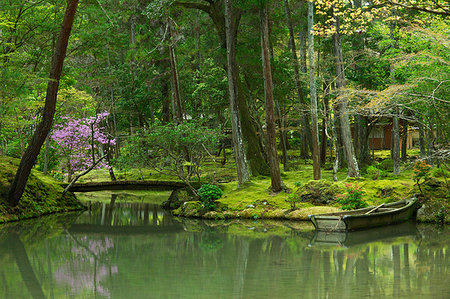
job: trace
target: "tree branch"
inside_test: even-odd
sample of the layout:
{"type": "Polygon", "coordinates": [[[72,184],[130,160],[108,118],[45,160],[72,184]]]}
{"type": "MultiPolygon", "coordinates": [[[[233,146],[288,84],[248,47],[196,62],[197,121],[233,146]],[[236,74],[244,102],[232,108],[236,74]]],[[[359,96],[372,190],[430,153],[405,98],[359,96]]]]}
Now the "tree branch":
{"type": "Polygon", "coordinates": [[[415,5],[409,5],[392,1],[387,1],[389,4],[399,6],[408,9],[420,11],[429,13],[441,15],[445,16],[449,16],[450,14],[450,10],[445,9],[441,6],[439,4],[439,6],[442,10],[442,11],[431,9],[432,8],[423,7],[415,5]]]}
{"type": "Polygon", "coordinates": [[[88,169],[74,177],[71,182],[67,185],[62,194],[62,195],[66,195],[65,194],[80,177],[85,175],[97,166],[101,161],[107,157],[107,155],[104,155],[94,163],[88,169]]]}
{"type": "Polygon", "coordinates": [[[201,10],[209,14],[210,14],[211,10],[210,9],[210,5],[208,5],[200,3],[194,2],[190,2],[176,1],[172,4],[174,5],[181,6],[187,8],[192,8],[201,10]]]}

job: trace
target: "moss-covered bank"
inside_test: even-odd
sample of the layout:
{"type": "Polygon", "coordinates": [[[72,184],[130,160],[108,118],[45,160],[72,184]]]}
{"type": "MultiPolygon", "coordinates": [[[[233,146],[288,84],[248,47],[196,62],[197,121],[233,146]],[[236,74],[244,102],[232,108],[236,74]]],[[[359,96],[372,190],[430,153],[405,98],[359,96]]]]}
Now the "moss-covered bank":
{"type": "Polygon", "coordinates": [[[0,155],[0,223],[31,218],[53,213],[71,211],[84,209],[84,206],[77,200],[73,194],[69,193],[63,196],[61,196],[63,189],[57,181],[50,177],[43,175],[40,171],[32,170],[23,195],[18,206],[14,208],[10,208],[6,201],[6,197],[10,184],[14,178],[15,172],[19,164],[19,160],[6,157],[0,155]]]}
{"type": "MultiPolygon", "coordinates": [[[[313,181],[308,181],[304,183],[295,182],[286,175],[284,180],[286,187],[286,191],[276,194],[270,194],[268,187],[270,183],[270,178],[255,178],[250,182],[238,188],[236,182],[227,183],[220,186],[224,191],[224,196],[216,202],[216,207],[212,210],[206,209],[200,201],[186,200],[187,196],[182,194],[178,198],[179,202],[171,212],[175,215],[185,217],[193,217],[209,219],[230,219],[234,218],[253,219],[271,219],[308,220],[308,215],[340,211],[340,206],[334,199],[337,195],[345,193],[346,185],[358,186],[363,192],[363,200],[369,205],[378,205],[412,197],[420,191],[407,174],[403,176],[386,179],[374,179],[363,177],[356,179],[348,179],[335,183],[329,180],[313,181]],[[295,203],[291,202],[294,193],[295,203]]],[[[423,194],[418,195],[423,207],[419,211],[417,220],[421,222],[440,222],[450,223],[450,195],[444,179],[432,178],[422,184],[423,194]]]]}

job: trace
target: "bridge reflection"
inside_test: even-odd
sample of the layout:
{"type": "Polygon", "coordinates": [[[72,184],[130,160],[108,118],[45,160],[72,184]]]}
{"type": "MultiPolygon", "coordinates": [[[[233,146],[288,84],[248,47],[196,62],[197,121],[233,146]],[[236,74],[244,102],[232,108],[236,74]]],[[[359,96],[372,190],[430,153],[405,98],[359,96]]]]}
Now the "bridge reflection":
{"type": "Polygon", "coordinates": [[[84,213],[68,228],[68,232],[72,233],[117,235],[130,234],[168,233],[175,232],[180,232],[184,231],[183,226],[181,223],[173,219],[170,213],[161,209],[157,204],[141,203],[116,203],[117,194],[113,194],[110,203],[88,203],[88,211],[84,213]]]}

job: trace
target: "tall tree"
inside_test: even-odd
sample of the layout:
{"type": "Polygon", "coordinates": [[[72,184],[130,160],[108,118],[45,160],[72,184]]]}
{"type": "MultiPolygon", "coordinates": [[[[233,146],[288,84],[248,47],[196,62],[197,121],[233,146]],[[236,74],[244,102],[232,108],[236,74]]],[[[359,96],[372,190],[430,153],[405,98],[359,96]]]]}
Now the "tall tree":
{"type": "Polygon", "coordinates": [[[311,114],[312,140],[312,152],[313,164],[314,180],[320,180],[321,176],[320,171],[319,140],[318,129],[317,100],[316,82],[315,73],[315,66],[314,43],[313,29],[314,21],[314,10],[312,2],[308,2],[308,50],[309,66],[310,88],[311,114]]]}
{"type": "Polygon", "coordinates": [[[230,109],[233,141],[239,186],[240,185],[250,180],[249,173],[247,168],[246,159],[242,137],[240,118],[237,100],[238,99],[237,76],[236,67],[237,69],[236,56],[236,48],[234,36],[234,30],[236,25],[233,17],[233,5],[232,0],[225,0],[225,12],[226,42],[227,50],[228,72],[228,81],[229,91],[230,109]]]}
{"type": "MultiPolygon", "coordinates": [[[[291,16],[291,13],[289,5],[288,0],[284,0],[284,5],[286,17],[286,22],[288,27],[289,35],[289,46],[291,50],[291,54],[292,60],[297,97],[301,108],[300,113],[301,134],[300,155],[302,158],[306,158],[308,155],[308,144],[309,144],[307,136],[309,135],[309,128],[306,111],[305,107],[307,106],[306,102],[306,98],[302,87],[302,83],[300,80],[300,70],[299,65],[296,45],[295,40],[294,28],[291,16]]],[[[304,12],[304,0],[300,4],[302,7],[301,11],[304,12]]],[[[304,34],[301,31],[301,39],[304,44],[303,38],[304,34]]],[[[302,45],[301,49],[302,55],[304,52],[304,45],[302,45]]]]}
{"type": "MultiPolygon", "coordinates": [[[[236,74],[237,94],[237,100],[240,118],[243,140],[245,143],[246,157],[247,157],[252,175],[268,175],[270,172],[268,165],[263,155],[263,149],[257,134],[252,118],[239,74],[239,69],[236,64],[235,70],[236,74]]],[[[182,6],[188,8],[192,8],[201,10],[207,13],[211,19],[216,29],[221,47],[223,48],[227,48],[226,44],[227,40],[225,24],[225,17],[223,8],[224,0],[218,0],[216,1],[193,2],[189,1],[175,1],[174,5],[182,6]]],[[[233,25],[230,33],[232,33],[233,42],[236,43],[237,33],[242,12],[240,9],[234,8],[234,10],[231,21],[232,25],[233,25]]]]}
{"type": "Polygon", "coordinates": [[[28,177],[44,142],[52,126],[56,105],[57,94],[64,60],[66,55],[67,47],[76,11],[79,0],[69,0],[67,6],[55,50],[52,60],[49,80],[48,82],[44,110],[41,121],[37,127],[29,144],[22,158],[14,179],[9,189],[8,198],[9,205],[13,207],[17,206],[23,193],[28,177]]]}
{"type": "Polygon", "coordinates": [[[267,153],[270,167],[271,185],[272,192],[278,192],[282,190],[281,176],[277,151],[274,109],[273,90],[269,45],[269,32],[268,9],[267,4],[261,4],[260,11],[261,48],[262,54],[262,60],[264,83],[265,105],[267,136],[267,153]]]}
{"type": "Polygon", "coordinates": [[[173,32],[173,23],[169,17],[167,23],[169,35],[169,42],[168,46],[170,66],[171,74],[172,96],[172,109],[175,122],[178,123],[182,122],[182,111],[180,91],[178,70],[176,57],[175,46],[175,40],[173,32]]]}
{"type": "Polygon", "coordinates": [[[335,61],[336,85],[339,91],[338,101],[339,113],[338,111],[341,128],[341,136],[347,161],[348,169],[348,177],[359,177],[359,168],[356,159],[351,135],[348,111],[348,101],[345,94],[342,92],[346,85],[345,78],[344,65],[341,42],[340,32],[339,13],[333,10],[333,14],[335,29],[333,36],[333,49],[335,61]]]}

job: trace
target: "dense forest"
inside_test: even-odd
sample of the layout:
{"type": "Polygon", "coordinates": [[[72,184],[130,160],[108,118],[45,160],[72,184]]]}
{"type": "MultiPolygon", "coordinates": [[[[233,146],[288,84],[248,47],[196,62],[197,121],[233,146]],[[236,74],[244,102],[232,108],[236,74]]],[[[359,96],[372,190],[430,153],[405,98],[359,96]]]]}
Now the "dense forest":
{"type": "Polygon", "coordinates": [[[308,170],[309,179],[320,180],[327,169],[336,181],[340,172],[350,177],[365,175],[378,176],[383,170],[376,167],[376,151],[386,150],[392,163],[386,171],[398,175],[404,170],[416,169],[417,186],[431,166],[448,175],[450,128],[450,4],[444,0],[315,0],[191,0],[66,0],[5,0],[0,5],[0,155],[22,159],[19,168],[6,196],[11,207],[18,204],[30,171],[34,167],[60,180],[71,182],[93,169],[105,168],[111,180],[119,179],[117,172],[137,170],[141,177],[149,169],[185,182],[196,196],[198,190],[191,182],[216,183],[217,167],[232,167],[231,178],[242,185],[253,178],[270,177],[270,190],[276,194],[286,188],[284,175],[304,164],[313,164],[308,170]],[[207,163],[212,176],[205,177],[207,163]],[[408,160],[413,150],[414,161],[408,160]]]}

